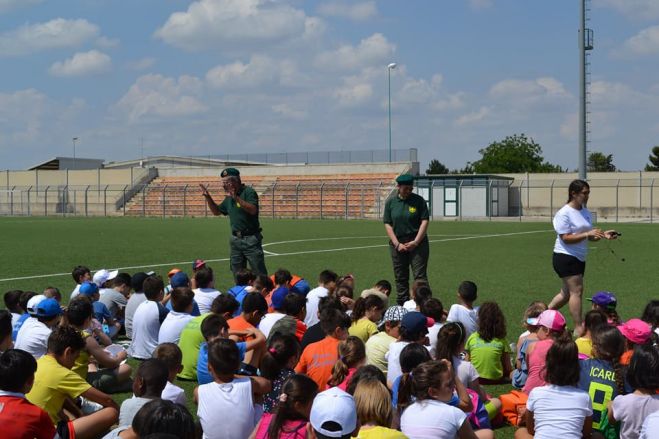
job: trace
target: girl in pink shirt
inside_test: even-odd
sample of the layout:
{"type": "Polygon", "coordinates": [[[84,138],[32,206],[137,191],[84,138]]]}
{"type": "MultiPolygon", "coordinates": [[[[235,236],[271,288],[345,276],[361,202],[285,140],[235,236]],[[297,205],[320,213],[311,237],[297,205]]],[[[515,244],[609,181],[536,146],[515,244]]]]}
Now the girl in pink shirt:
{"type": "Polygon", "coordinates": [[[335,364],[330,378],[327,385],[328,389],[336,386],[345,391],[352,377],[358,368],[365,364],[366,360],[365,344],[361,339],[355,336],[349,336],[347,339],[339,344],[338,349],[339,359],[335,364]]]}
{"type": "Polygon", "coordinates": [[[537,332],[538,341],[528,347],[527,353],[528,377],[522,390],[527,394],[536,387],[544,386],[547,384],[545,377],[546,356],[549,349],[556,340],[566,338],[571,340],[569,334],[565,331],[566,321],[562,314],[555,310],[546,310],[540,314],[536,321],[529,320],[529,324],[537,325],[539,328],[537,332]]]}

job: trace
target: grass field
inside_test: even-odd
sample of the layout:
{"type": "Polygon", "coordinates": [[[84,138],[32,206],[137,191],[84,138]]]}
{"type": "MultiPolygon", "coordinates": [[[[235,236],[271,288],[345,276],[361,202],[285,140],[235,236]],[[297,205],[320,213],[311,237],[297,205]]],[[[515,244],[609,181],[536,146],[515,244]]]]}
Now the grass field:
{"type": "MultiPolygon", "coordinates": [[[[190,272],[190,262],[197,257],[207,260],[216,272],[216,287],[222,291],[232,286],[228,262],[229,227],[226,218],[173,219],[129,218],[0,218],[0,292],[16,289],[39,291],[50,285],[59,287],[65,295],[65,303],[74,284],[69,272],[75,265],[82,264],[94,270],[102,268],[119,268],[129,272],[153,270],[165,277],[168,270],[175,266],[190,272]]],[[[550,300],[561,285],[551,266],[551,254],[555,237],[550,223],[486,222],[432,222],[429,229],[431,248],[429,279],[434,295],[447,307],[454,303],[456,287],[463,280],[473,280],[479,287],[479,303],[493,299],[500,304],[508,320],[508,338],[513,341],[522,330],[519,323],[525,306],[532,300],[550,300]]],[[[270,271],[283,267],[306,278],[313,286],[320,271],[329,267],[340,274],[354,273],[358,292],[383,278],[394,282],[383,225],[375,221],[287,220],[263,220],[264,248],[269,254],[266,263],[270,271]]],[[[655,279],[656,250],[659,246],[659,226],[646,224],[620,224],[613,227],[624,234],[619,241],[591,243],[586,274],[586,297],[601,289],[616,292],[619,302],[618,310],[623,319],[638,316],[649,299],[659,297],[655,279]]],[[[497,431],[497,437],[512,437],[512,428],[497,431]]],[[[503,385],[489,388],[491,393],[498,394],[507,390],[503,385]]],[[[191,396],[192,384],[182,383],[191,396]]],[[[120,401],[130,395],[124,394],[116,397],[120,401]]]]}

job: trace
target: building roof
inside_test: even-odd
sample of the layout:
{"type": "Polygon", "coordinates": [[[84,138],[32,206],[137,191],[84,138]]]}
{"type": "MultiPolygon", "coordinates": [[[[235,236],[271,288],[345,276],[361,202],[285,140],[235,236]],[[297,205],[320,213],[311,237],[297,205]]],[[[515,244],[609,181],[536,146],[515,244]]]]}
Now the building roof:
{"type": "Polygon", "coordinates": [[[155,156],[145,157],[141,159],[130,160],[114,162],[109,162],[104,165],[105,169],[140,167],[147,167],[167,165],[171,167],[215,167],[220,168],[228,166],[263,165],[265,164],[248,161],[224,160],[201,157],[179,156],[172,156],[164,155],[162,156],[155,156]]]}
{"type": "Polygon", "coordinates": [[[103,167],[104,159],[77,158],[57,156],[35,165],[29,168],[29,170],[45,170],[82,169],[98,169],[103,167]]]}

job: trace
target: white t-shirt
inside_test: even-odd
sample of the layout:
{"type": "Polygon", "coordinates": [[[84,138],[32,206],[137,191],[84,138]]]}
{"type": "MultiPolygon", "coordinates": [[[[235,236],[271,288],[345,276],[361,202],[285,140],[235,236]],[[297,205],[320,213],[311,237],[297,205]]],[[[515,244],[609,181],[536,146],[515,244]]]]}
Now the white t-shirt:
{"type": "Polygon", "coordinates": [[[158,339],[158,344],[169,342],[178,344],[182,330],[193,317],[193,316],[187,313],[182,313],[174,311],[170,311],[160,327],[158,339]]]}
{"type": "Polygon", "coordinates": [[[127,303],[125,310],[125,319],[124,324],[126,331],[126,335],[128,338],[132,338],[132,333],[133,319],[135,312],[140,304],[148,300],[143,292],[133,292],[130,296],[127,303]]]}
{"type": "Polygon", "coordinates": [[[593,228],[591,214],[585,206],[580,210],[575,209],[566,204],[555,215],[553,221],[553,225],[557,235],[554,248],[554,252],[573,256],[577,258],[581,261],[585,261],[588,250],[588,240],[586,239],[574,244],[566,244],[559,236],[563,234],[570,234],[581,233],[589,231],[593,228]]]}
{"type": "Polygon", "coordinates": [[[153,301],[145,301],[139,305],[135,313],[133,321],[133,338],[128,350],[128,353],[131,357],[141,359],[150,359],[158,344],[159,331],[166,309],[160,303],[153,301]]]}
{"type": "Polygon", "coordinates": [[[213,300],[221,294],[221,292],[215,289],[207,288],[198,288],[193,290],[194,294],[194,299],[197,303],[201,314],[205,314],[210,312],[213,300]]]}
{"type": "Polygon", "coordinates": [[[306,296],[307,300],[306,307],[306,316],[304,322],[307,327],[311,327],[319,322],[319,319],[317,315],[319,302],[322,297],[326,297],[329,293],[328,289],[322,286],[318,286],[310,291],[306,296]]]}
{"type": "Polygon", "coordinates": [[[428,328],[428,337],[429,341],[430,351],[432,358],[435,358],[436,354],[436,345],[439,331],[444,324],[442,323],[436,322],[432,327],[428,328]]]}
{"type": "Polygon", "coordinates": [[[267,339],[275,323],[287,315],[282,313],[277,312],[273,312],[265,315],[258,325],[258,329],[262,332],[267,339]]]}
{"type": "Polygon", "coordinates": [[[12,328],[16,325],[21,316],[21,314],[15,313],[11,313],[12,317],[12,328]]]}
{"type": "Polygon", "coordinates": [[[458,357],[454,356],[452,359],[452,364],[456,374],[465,387],[468,387],[470,383],[478,379],[479,375],[472,363],[464,360],[458,357]]]}
{"type": "MultiPolygon", "coordinates": [[[[659,395],[637,395],[633,394],[621,395],[616,396],[612,403],[615,419],[621,423],[620,432],[620,439],[637,439],[640,433],[644,420],[652,413],[659,411],[659,395]]],[[[659,437],[659,430],[655,432],[659,437]]]]}
{"type": "Polygon", "coordinates": [[[416,311],[417,304],[416,304],[415,300],[411,299],[404,302],[403,307],[404,308],[408,311],[416,311]]]}
{"type": "Polygon", "coordinates": [[[199,402],[197,414],[202,426],[204,439],[244,439],[250,436],[256,424],[256,414],[253,399],[251,381],[248,377],[235,378],[231,383],[220,384],[213,382],[198,386],[198,398],[199,402]],[[227,416],[218,416],[218,414],[229,414],[232,422],[227,422],[227,416]]]}
{"type": "Polygon", "coordinates": [[[447,318],[447,322],[459,322],[464,325],[466,333],[466,340],[472,333],[477,331],[478,317],[478,311],[479,307],[477,306],[470,310],[461,304],[453,304],[450,309],[447,318]]]}
{"type": "Polygon", "coordinates": [[[29,353],[38,359],[47,353],[47,342],[52,330],[47,326],[34,317],[28,317],[18,332],[14,348],[23,350],[29,353]]]}
{"type": "Polygon", "coordinates": [[[585,418],[592,415],[591,399],[587,392],[571,386],[563,386],[547,385],[531,389],[527,403],[527,409],[533,412],[535,427],[534,439],[581,439],[583,426],[585,418]]]}
{"type": "Polygon", "coordinates": [[[81,285],[82,284],[77,284],[73,291],[71,293],[69,298],[69,302],[74,299],[74,298],[80,294],[79,290],[81,285]]]}
{"type": "Polygon", "coordinates": [[[387,361],[387,379],[388,383],[393,383],[398,377],[402,375],[402,370],[400,364],[400,355],[405,346],[411,343],[407,341],[396,341],[389,346],[389,351],[385,354],[385,358],[387,361]]]}
{"type": "Polygon", "coordinates": [[[639,439],[656,439],[656,434],[659,429],[659,411],[657,411],[648,416],[644,422],[640,434],[639,439]]]}
{"type": "Polygon", "coordinates": [[[186,406],[187,401],[186,398],[185,393],[183,389],[173,384],[168,381],[160,397],[164,400],[168,400],[181,405],[186,406]]]}
{"type": "Polygon", "coordinates": [[[419,439],[452,439],[456,438],[458,431],[467,419],[467,414],[457,408],[436,400],[424,400],[411,404],[402,414],[400,424],[402,433],[410,438],[419,439]]]}

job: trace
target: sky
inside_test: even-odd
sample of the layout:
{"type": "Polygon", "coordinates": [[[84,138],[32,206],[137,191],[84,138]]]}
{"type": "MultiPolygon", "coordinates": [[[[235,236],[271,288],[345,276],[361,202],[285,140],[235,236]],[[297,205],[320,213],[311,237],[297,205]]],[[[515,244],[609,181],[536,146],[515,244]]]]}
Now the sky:
{"type": "MultiPolygon", "coordinates": [[[[24,169],[56,156],[73,156],[72,138],[77,136],[76,157],[115,161],[137,159],[144,155],[194,155],[279,152],[382,150],[388,149],[388,73],[391,80],[392,148],[418,148],[422,171],[433,158],[453,169],[480,158],[479,150],[509,135],[524,133],[541,145],[545,159],[570,170],[578,168],[579,53],[578,48],[579,0],[138,0],[0,0],[0,169],[24,169]]],[[[595,49],[591,52],[591,150],[611,154],[619,170],[643,170],[652,146],[659,144],[659,0],[592,0],[589,27],[594,30],[595,49]]]]}

